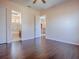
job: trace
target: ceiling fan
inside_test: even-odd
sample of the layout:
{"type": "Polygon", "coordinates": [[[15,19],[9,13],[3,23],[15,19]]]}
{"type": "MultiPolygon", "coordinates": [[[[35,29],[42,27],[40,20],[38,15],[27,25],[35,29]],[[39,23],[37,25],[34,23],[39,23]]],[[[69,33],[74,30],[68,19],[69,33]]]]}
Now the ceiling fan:
{"type": "MultiPolygon", "coordinates": [[[[33,0],[34,5],[37,1],[38,0],[33,0]]],[[[46,3],[46,1],[44,0],[40,0],[44,3],[46,3]]]]}

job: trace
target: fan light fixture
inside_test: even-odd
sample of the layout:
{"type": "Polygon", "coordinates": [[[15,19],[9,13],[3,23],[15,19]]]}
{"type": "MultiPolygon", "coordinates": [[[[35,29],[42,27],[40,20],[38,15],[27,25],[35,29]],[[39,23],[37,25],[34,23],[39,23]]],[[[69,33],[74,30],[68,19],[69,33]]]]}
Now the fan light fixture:
{"type": "MultiPolygon", "coordinates": [[[[37,1],[38,0],[33,0],[33,4],[35,4],[37,1]]],[[[46,3],[46,1],[44,0],[40,0],[44,3],[46,3]]]]}

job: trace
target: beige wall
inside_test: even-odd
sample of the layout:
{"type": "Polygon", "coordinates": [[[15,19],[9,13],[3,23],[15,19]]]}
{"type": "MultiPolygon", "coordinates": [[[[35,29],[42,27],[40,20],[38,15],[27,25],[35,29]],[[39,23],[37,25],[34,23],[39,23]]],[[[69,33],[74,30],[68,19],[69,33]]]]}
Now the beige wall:
{"type": "Polygon", "coordinates": [[[79,44],[79,0],[72,0],[72,1],[61,4],[53,8],[49,9],[45,11],[42,11],[42,14],[45,14],[47,17],[47,38],[50,39],[63,42],[75,44],[79,44]]]}
{"type": "MultiPolygon", "coordinates": [[[[22,40],[28,40],[28,39],[31,39],[34,38],[34,29],[35,27],[34,27],[34,18],[35,16],[40,16],[40,12],[36,10],[30,8],[24,7],[20,5],[17,4],[6,0],[2,0],[2,1],[0,0],[0,5],[5,7],[5,8],[7,8],[7,39],[8,39],[8,42],[11,42],[12,41],[11,26],[10,25],[11,25],[11,10],[14,10],[21,13],[22,16],[21,19],[22,19],[22,40]]],[[[40,32],[38,32],[39,34],[38,36],[40,36],[40,32]]],[[[39,22],[36,25],[38,25],[39,24],[39,22]]],[[[38,19],[36,19],[37,21],[38,19]]],[[[4,21],[5,22],[5,21],[4,21]]],[[[39,31],[40,31],[40,30],[39,31]]]]}

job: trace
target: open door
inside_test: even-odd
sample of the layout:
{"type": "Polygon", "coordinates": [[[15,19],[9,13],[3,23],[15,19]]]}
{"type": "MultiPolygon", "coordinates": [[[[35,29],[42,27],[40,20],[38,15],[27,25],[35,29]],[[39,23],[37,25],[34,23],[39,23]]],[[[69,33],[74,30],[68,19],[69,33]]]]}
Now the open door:
{"type": "Polygon", "coordinates": [[[46,16],[40,16],[41,24],[41,36],[45,36],[46,34],[46,16]]]}
{"type": "Polygon", "coordinates": [[[21,39],[21,30],[22,32],[21,25],[21,13],[20,13],[16,11],[12,10],[11,13],[12,13],[11,16],[11,31],[12,37],[12,41],[20,41],[21,39]]]}

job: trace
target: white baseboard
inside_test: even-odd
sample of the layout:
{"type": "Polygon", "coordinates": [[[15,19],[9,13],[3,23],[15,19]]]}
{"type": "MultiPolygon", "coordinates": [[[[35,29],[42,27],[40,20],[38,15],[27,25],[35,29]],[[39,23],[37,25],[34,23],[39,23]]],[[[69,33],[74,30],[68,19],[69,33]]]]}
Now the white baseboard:
{"type": "Polygon", "coordinates": [[[78,45],[79,45],[78,43],[72,42],[64,41],[55,39],[47,38],[45,39],[47,39],[60,42],[69,44],[78,45]]]}

